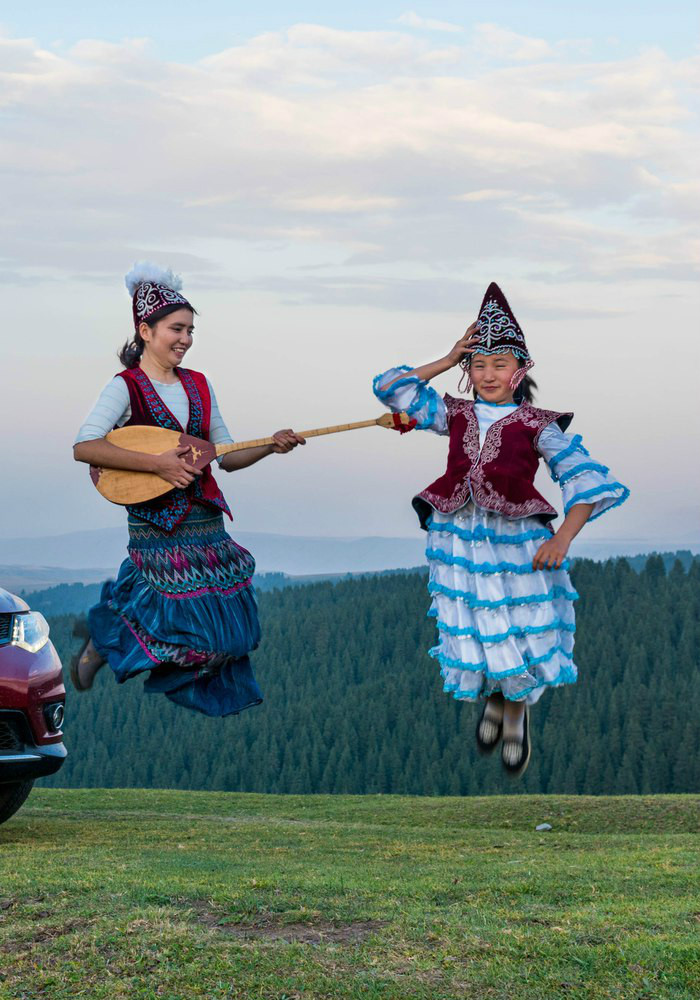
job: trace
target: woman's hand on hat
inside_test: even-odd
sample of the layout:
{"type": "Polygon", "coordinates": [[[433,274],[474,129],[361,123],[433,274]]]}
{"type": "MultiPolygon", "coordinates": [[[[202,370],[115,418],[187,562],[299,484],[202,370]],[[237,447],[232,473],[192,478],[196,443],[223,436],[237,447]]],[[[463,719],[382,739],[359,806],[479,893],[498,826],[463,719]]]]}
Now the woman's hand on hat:
{"type": "Polygon", "coordinates": [[[275,432],[272,436],[275,443],[270,446],[272,452],[278,454],[284,454],[289,452],[294,449],[297,445],[306,445],[306,439],[289,428],[275,432]]]}
{"type": "Polygon", "coordinates": [[[184,456],[190,451],[189,446],[181,446],[175,449],[153,456],[153,471],[163,479],[175,487],[183,489],[190,485],[194,480],[196,476],[201,476],[202,472],[184,460],[184,456]]]}
{"type": "Polygon", "coordinates": [[[533,570],[560,569],[568,553],[570,542],[556,533],[551,538],[544,542],[538,549],[533,559],[533,570]]]}
{"type": "Polygon", "coordinates": [[[468,354],[473,354],[478,345],[479,336],[478,321],[474,321],[468,328],[463,336],[457,342],[447,356],[447,359],[450,363],[451,367],[458,365],[468,354]]]}

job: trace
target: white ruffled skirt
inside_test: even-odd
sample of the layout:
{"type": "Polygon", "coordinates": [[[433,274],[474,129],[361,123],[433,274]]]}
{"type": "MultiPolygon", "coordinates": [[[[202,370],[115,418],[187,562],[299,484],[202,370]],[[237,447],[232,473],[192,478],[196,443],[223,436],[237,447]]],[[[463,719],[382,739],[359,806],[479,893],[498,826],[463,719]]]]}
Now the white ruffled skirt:
{"type": "Polygon", "coordinates": [[[434,511],[429,524],[427,555],[430,570],[429,585],[432,601],[428,615],[436,619],[440,642],[429,653],[440,662],[445,691],[462,700],[475,700],[499,689],[507,699],[535,703],[546,688],[576,682],[577,670],[573,660],[575,618],[573,602],[578,598],[566,569],[534,571],[531,562],[540,545],[552,535],[536,518],[509,519],[469,505],[450,516],[434,511]]]}

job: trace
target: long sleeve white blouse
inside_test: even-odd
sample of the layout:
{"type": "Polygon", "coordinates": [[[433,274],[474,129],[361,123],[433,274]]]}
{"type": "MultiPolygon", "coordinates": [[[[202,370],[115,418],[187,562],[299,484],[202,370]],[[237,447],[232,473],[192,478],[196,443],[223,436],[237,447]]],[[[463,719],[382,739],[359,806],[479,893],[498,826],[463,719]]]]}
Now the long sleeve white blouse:
{"type": "MultiPolygon", "coordinates": [[[[548,467],[551,478],[561,486],[565,515],[574,505],[584,503],[593,505],[591,521],[624,502],[629,495],[629,490],[612,476],[608,467],[594,460],[583,445],[581,435],[564,433],[555,421],[544,429],[539,437],[537,448],[548,467]]],[[[442,435],[448,435],[447,412],[444,400],[428,383],[414,376],[401,378],[388,388],[384,388],[401,374],[412,370],[407,366],[400,366],[378,375],[374,381],[373,387],[376,397],[394,412],[404,411],[417,422],[417,429],[426,430],[442,435]]],[[[475,410],[479,425],[481,447],[489,427],[513,409],[516,404],[489,404],[477,398],[475,410]]]]}
{"type": "MultiPolygon", "coordinates": [[[[104,438],[113,428],[123,426],[131,416],[130,400],[127,385],[123,378],[115,376],[104,388],[79,430],[74,443],[104,438]]],[[[189,419],[189,399],[180,381],[173,383],[162,383],[151,379],[154,388],[167,407],[185,429],[189,419]]],[[[213,444],[234,443],[221,414],[212,385],[207,378],[211,401],[211,411],[209,439],[213,444]]]]}

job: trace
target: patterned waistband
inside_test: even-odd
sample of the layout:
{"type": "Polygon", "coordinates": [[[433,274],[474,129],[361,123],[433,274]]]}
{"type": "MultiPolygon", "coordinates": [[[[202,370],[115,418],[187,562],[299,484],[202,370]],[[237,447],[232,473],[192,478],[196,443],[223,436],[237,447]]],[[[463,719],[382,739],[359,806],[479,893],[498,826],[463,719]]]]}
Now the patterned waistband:
{"type": "Polygon", "coordinates": [[[166,532],[155,525],[133,515],[128,517],[129,549],[168,549],[185,545],[201,545],[214,544],[218,541],[223,541],[229,538],[224,526],[223,514],[195,506],[181,523],[172,532],[166,532]]]}
{"type": "Polygon", "coordinates": [[[195,509],[173,532],[168,533],[147,522],[133,516],[129,516],[129,556],[150,587],[164,596],[176,599],[200,597],[210,594],[229,596],[250,585],[255,568],[255,561],[251,554],[232,539],[224,528],[223,515],[195,509]]]}

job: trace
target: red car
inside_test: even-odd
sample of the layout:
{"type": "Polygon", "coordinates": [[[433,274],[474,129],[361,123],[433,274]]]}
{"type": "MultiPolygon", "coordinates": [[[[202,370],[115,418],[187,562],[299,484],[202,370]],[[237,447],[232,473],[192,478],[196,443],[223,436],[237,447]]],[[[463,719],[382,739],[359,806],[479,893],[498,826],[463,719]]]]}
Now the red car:
{"type": "Polygon", "coordinates": [[[54,773],[60,768],[66,756],[62,730],[64,716],[65,692],[60,659],[49,637],[49,627],[42,614],[30,609],[26,602],[0,588],[0,824],[12,816],[23,803],[37,778],[54,773]]]}

